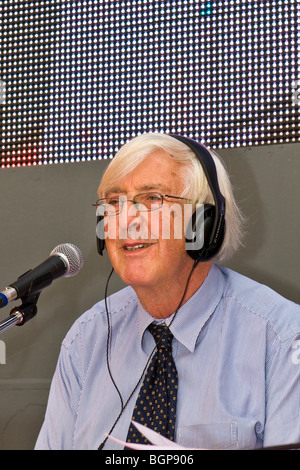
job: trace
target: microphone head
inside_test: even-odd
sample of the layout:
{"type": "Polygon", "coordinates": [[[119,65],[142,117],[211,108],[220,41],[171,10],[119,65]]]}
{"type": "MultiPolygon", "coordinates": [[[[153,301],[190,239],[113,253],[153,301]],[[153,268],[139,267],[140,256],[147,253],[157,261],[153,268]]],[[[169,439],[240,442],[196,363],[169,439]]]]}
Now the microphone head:
{"type": "Polygon", "coordinates": [[[82,253],[80,249],[74,245],[69,243],[61,244],[54,248],[50,254],[50,256],[57,256],[61,257],[64,261],[66,265],[66,271],[63,277],[72,277],[78,274],[81,269],[83,265],[83,258],[82,253]]]}

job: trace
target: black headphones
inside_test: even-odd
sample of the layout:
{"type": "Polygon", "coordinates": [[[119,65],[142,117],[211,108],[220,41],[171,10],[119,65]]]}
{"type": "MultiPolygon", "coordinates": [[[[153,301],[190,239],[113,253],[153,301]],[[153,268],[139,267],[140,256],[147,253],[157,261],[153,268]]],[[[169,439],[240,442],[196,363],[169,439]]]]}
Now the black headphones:
{"type": "MultiPolygon", "coordinates": [[[[196,261],[206,261],[214,257],[221,248],[225,233],[225,199],[220,190],[214,161],[209,151],[200,143],[190,138],[173,134],[169,134],[174,138],[186,144],[194,153],[198,159],[202,167],[206,177],[214,199],[214,205],[210,204],[206,204],[199,206],[194,213],[187,227],[186,236],[186,241],[187,245],[195,246],[197,248],[188,248],[187,252],[192,259],[196,261]],[[204,240],[199,249],[197,247],[196,239],[204,240]]],[[[103,223],[101,223],[104,216],[97,216],[97,252],[102,255],[105,248],[105,237],[103,223]]]]}

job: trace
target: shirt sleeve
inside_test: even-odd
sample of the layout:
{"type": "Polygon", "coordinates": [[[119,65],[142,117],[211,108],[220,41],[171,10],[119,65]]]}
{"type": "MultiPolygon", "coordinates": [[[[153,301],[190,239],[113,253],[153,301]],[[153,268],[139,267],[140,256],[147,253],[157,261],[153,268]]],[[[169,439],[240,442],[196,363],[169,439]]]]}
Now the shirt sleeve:
{"type": "Polygon", "coordinates": [[[81,391],[80,366],[80,357],[72,347],[72,353],[63,344],[54,375],[52,380],[46,412],[44,421],[35,446],[35,450],[69,450],[74,448],[73,444],[75,424],[76,424],[78,404],[81,391]]]}
{"type": "Polygon", "coordinates": [[[278,342],[276,349],[267,367],[266,388],[266,418],[264,434],[264,447],[299,443],[300,441],[300,342],[300,335],[298,334],[287,340],[278,342]]]}

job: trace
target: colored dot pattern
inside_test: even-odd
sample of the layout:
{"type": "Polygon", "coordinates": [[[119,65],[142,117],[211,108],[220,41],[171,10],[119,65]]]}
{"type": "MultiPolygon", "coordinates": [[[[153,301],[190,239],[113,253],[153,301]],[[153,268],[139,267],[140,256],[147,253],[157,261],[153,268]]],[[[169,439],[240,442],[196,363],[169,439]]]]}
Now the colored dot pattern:
{"type": "MultiPolygon", "coordinates": [[[[147,370],[137,400],[134,410],[132,419],[148,427],[171,440],[174,440],[176,413],[176,405],[178,382],[178,377],[176,368],[172,354],[172,343],[173,335],[166,325],[151,324],[148,328],[156,341],[157,349],[147,370]]],[[[127,442],[149,444],[149,441],[141,434],[137,430],[132,424],[128,430],[127,442]]]]}

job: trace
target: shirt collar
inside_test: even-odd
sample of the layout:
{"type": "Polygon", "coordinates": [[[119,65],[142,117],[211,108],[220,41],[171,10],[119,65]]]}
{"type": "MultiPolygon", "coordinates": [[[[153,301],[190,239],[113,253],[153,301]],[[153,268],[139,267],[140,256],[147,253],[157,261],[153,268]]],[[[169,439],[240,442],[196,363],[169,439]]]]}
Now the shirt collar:
{"type": "MultiPolygon", "coordinates": [[[[190,351],[193,352],[200,332],[216,308],[221,299],[224,287],[224,279],[219,267],[213,264],[204,282],[196,292],[178,311],[175,318],[172,323],[170,328],[175,338],[190,351]]],[[[141,343],[144,332],[151,322],[153,322],[153,317],[145,310],[139,302],[138,311],[138,332],[141,343]]],[[[173,315],[165,320],[165,323],[168,324],[172,321],[173,315]]]]}

